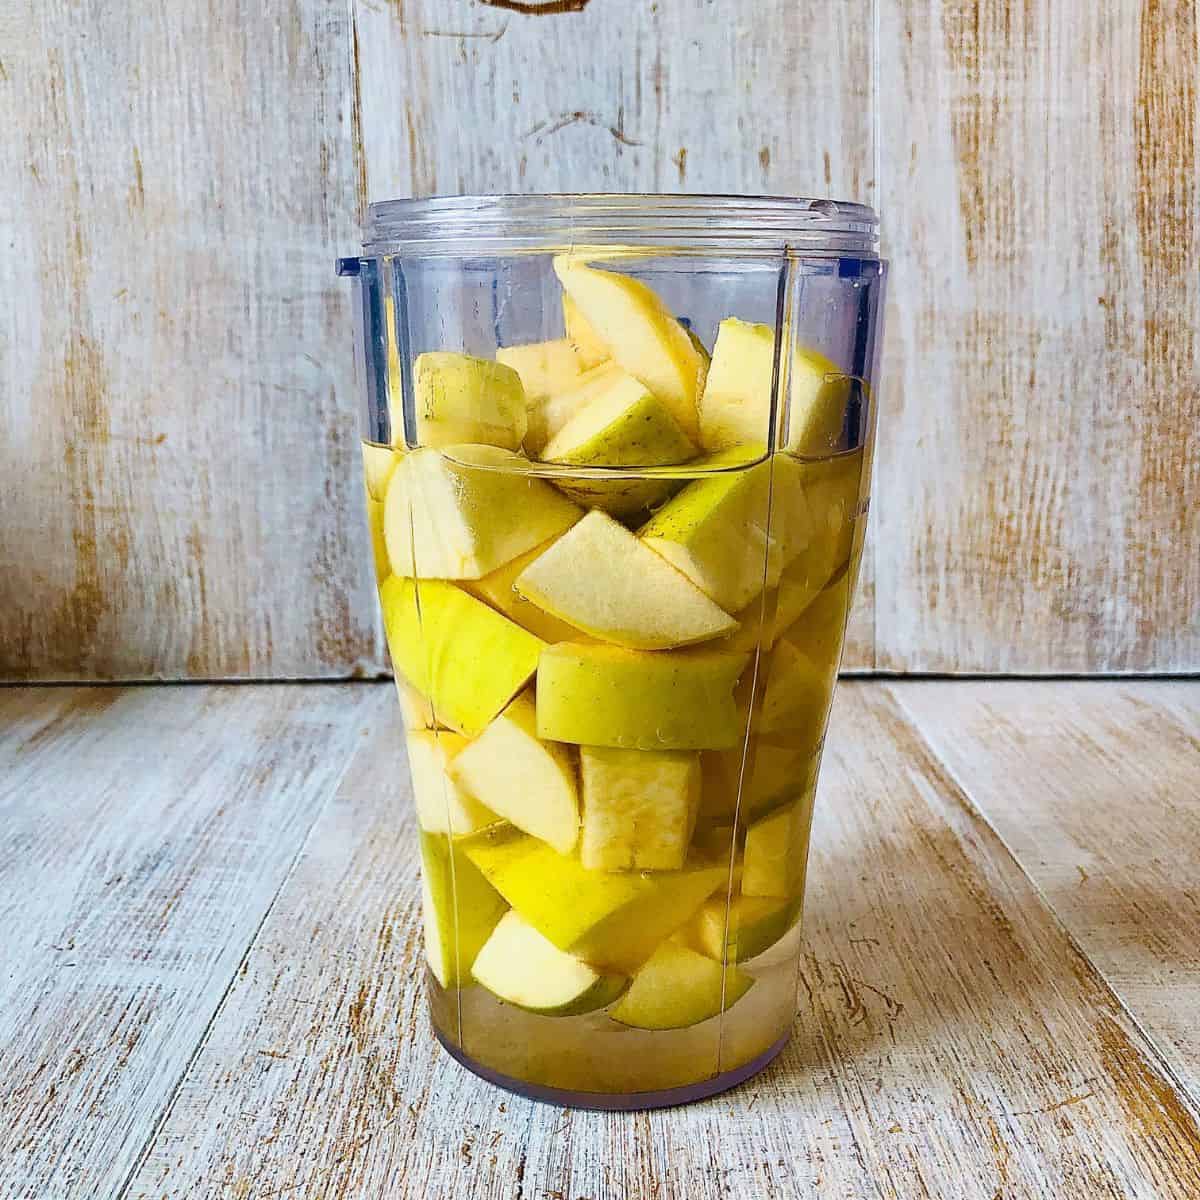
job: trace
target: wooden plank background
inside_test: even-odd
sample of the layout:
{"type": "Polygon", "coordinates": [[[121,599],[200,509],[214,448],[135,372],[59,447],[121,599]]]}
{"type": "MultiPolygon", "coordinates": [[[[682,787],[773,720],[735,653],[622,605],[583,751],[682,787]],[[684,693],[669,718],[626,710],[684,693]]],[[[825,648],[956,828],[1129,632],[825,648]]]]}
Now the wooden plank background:
{"type": "Polygon", "coordinates": [[[847,654],[848,668],[948,672],[1186,672],[1200,669],[1200,373],[1198,362],[1197,0],[878,0],[878,31],[868,1],[769,0],[753,5],[627,0],[391,0],[168,6],[145,23],[99,6],[20,0],[0,14],[0,173],[8,190],[0,230],[0,679],[340,676],[384,670],[367,563],[355,450],[357,408],[346,287],[331,277],[332,256],[354,247],[365,199],[440,191],[657,190],[836,194],[880,205],[893,267],[872,542],[847,654]],[[872,147],[870,80],[878,63],[880,142],[872,147]]]}

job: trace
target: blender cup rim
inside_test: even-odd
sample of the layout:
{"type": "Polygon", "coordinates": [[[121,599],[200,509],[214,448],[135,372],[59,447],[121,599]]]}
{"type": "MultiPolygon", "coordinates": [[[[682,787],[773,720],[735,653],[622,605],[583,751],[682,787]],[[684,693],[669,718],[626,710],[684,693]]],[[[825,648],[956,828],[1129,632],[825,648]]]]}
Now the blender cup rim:
{"type": "Polygon", "coordinates": [[[792,250],[815,254],[854,254],[867,259],[879,257],[879,220],[872,208],[860,203],[823,198],[721,194],[626,193],[549,193],[531,194],[459,195],[391,199],[370,204],[363,250],[368,254],[559,250],[589,246],[665,247],[674,252],[788,253],[792,250]]]}

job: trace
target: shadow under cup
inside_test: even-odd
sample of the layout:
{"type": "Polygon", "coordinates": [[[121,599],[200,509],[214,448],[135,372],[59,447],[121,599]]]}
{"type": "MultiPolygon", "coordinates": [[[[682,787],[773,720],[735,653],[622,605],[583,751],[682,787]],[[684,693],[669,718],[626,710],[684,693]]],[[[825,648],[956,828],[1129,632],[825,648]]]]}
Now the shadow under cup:
{"type": "Polygon", "coordinates": [[[795,1017],[801,910],[822,743],[863,546],[875,425],[873,387],[884,274],[873,213],[854,204],[761,198],[579,196],[397,201],[373,206],[364,254],[340,265],[354,277],[366,406],[363,460],[379,594],[404,718],[422,858],[425,947],[433,1028],[453,1056],[486,1079],[537,1098],[595,1108],[643,1108],[706,1096],[748,1078],[782,1048],[795,1017]]]}

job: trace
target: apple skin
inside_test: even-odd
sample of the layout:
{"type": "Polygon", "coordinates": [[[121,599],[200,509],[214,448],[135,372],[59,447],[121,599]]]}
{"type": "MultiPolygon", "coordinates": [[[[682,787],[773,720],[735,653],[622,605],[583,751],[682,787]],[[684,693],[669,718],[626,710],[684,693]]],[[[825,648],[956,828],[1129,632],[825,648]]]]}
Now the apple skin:
{"type": "Polygon", "coordinates": [[[452,584],[435,580],[416,581],[391,574],[379,590],[391,659],[395,670],[431,704],[435,720],[468,737],[479,735],[535,673],[544,642],[452,584]]]}
{"type": "Polygon", "coordinates": [[[714,960],[740,963],[754,958],[776,944],[789,932],[801,915],[802,901],[790,898],[735,896],[727,909],[725,897],[709,898],[690,923],[684,935],[687,944],[714,960]]]}
{"type": "Polygon", "coordinates": [[[728,1010],[749,991],[755,981],[735,967],[722,964],[680,943],[670,941],[663,944],[633,979],[621,1000],[610,1014],[614,1021],[636,1028],[662,1030],[690,1027],[728,1010]]]}
{"type": "Polygon", "coordinates": [[[585,869],[577,857],[561,855],[541,841],[505,824],[486,829],[461,840],[461,848],[486,879],[524,919],[557,947],[605,970],[627,974],[647,959],[664,939],[686,923],[710,895],[727,883],[729,865],[699,858],[679,871],[610,873],[585,869]]]}
{"type": "Polygon", "coordinates": [[[578,1015],[606,1007],[618,998],[628,986],[628,978],[598,971],[554,946],[511,909],[502,918],[474,961],[472,972],[477,982],[507,1003],[541,1015],[559,1017],[578,1015]]]}
{"type": "Polygon", "coordinates": [[[581,258],[562,254],[554,259],[553,267],[563,287],[601,342],[608,347],[615,361],[670,407],[673,415],[691,440],[699,441],[697,400],[706,364],[688,334],[652,289],[630,276],[591,267],[581,258]]]}
{"type": "Polygon", "coordinates": [[[746,655],[725,655],[702,649],[648,652],[596,644],[559,643],[542,651],[537,680],[538,731],[541,737],[582,744],[645,750],[725,749],[734,746],[744,734],[745,719],[733,697],[733,687],[749,661],[746,655]]]}
{"type": "Polygon", "coordinates": [[[433,351],[420,354],[413,365],[417,442],[419,446],[434,447],[467,444],[492,445],[512,451],[519,449],[524,438],[527,424],[525,392],[517,372],[500,363],[450,351],[433,351]]]}
{"type": "MultiPolygon", "coordinates": [[[[631,376],[617,370],[610,375],[608,384],[556,432],[540,453],[543,461],[575,466],[598,467],[655,467],[681,464],[695,457],[696,449],[667,406],[631,376]]],[[[649,478],[600,479],[581,476],[554,480],[559,489],[581,504],[601,508],[615,516],[628,516],[664,500],[678,485],[674,480],[649,478]]]]}

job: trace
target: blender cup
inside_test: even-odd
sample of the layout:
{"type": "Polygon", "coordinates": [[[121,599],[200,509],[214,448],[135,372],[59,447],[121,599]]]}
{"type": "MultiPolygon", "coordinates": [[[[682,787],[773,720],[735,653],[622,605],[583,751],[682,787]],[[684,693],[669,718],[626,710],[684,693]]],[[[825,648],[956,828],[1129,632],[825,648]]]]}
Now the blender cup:
{"type": "Polygon", "coordinates": [[[874,382],[884,275],[873,212],[853,203],[774,198],[585,195],[403,200],[372,205],[363,255],[339,264],[354,279],[366,402],[364,452],[367,500],[382,611],[404,719],[422,865],[425,950],[432,1026],[447,1051],[476,1074],[527,1096],[591,1108],[640,1109],[708,1096],[755,1074],[783,1047],[795,1018],[800,918],[822,743],[863,545],[875,424],[874,382]]]}

